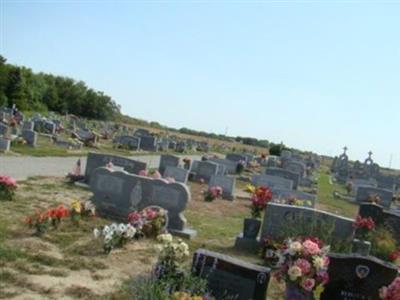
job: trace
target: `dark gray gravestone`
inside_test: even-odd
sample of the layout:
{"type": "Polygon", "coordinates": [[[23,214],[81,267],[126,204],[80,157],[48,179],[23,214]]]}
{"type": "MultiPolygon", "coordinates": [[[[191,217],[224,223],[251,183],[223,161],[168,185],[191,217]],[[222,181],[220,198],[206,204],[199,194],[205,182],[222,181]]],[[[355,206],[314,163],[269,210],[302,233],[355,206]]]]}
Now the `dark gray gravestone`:
{"type": "Polygon", "coordinates": [[[315,195],[299,191],[294,190],[278,189],[273,189],[273,201],[278,203],[281,201],[285,201],[289,198],[292,197],[296,198],[298,200],[306,200],[306,202],[310,201],[311,205],[307,204],[309,203],[304,203],[304,205],[302,206],[309,207],[315,207],[316,200],[316,196],[315,195]]]}
{"type": "Polygon", "coordinates": [[[197,173],[198,168],[200,161],[194,160],[191,165],[190,168],[190,173],[197,173]]]}
{"type": "Polygon", "coordinates": [[[10,150],[10,146],[11,142],[9,139],[7,139],[0,137],[0,151],[2,151],[6,152],[10,150]]]}
{"type": "Polygon", "coordinates": [[[393,191],[389,190],[363,186],[359,186],[357,190],[356,199],[357,203],[368,202],[370,197],[378,196],[380,200],[379,204],[383,206],[383,207],[390,208],[393,198],[393,191]]]}
{"type": "Polygon", "coordinates": [[[217,158],[210,158],[207,160],[224,166],[225,166],[226,172],[229,174],[236,174],[237,168],[238,163],[230,160],[217,158]]]}
{"type": "Polygon", "coordinates": [[[196,175],[196,180],[203,180],[207,182],[210,180],[212,175],[217,175],[218,165],[219,164],[208,161],[201,161],[198,163],[196,175]]]}
{"type": "Polygon", "coordinates": [[[305,173],[306,169],[306,165],[304,163],[296,161],[293,161],[289,160],[284,163],[283,168],[286,170],[300,175],[300,177],[303,177],[305,173]]]}
{"type": "Polygon", "coordinates": [[[140,149],[146,151],[157,151],[157,140],[155,137],[151,136],[140,136],[141,140],[140,145],[140,149]]]}
{"type": "Polygon", "coordinates": [[[0,135],[7,136],[9,132],[9,127],[6,125],[0,122],[0,135]]]}
{"type": "Polygon", "coordinates": [[[265,174],[268,175],[276,176],[284,178],[293,181],[293,189],[297,189],[300,179],[300,175],[296,173],[291,172],[280,168],[268,168],[265,170],[265,174]]]}
{"type": "Polygon", "coordinates": [[[230,177],[221,175],[213,175],[210,180],[209,183],[209,187],[218,186],[219,186],[223,189],[223,193],[222,198],[230,200],[234,200],[234,196],[236,180],[234,177],[230,177]]]}
{"type": "Polygon", "coordinates": [[[354,230],[353,226],[354,220],[322,211],[310,208],[273,203],[269,203],[265,211],[262,228],[261,239],[268,237],[277,238],[287,238],[290,236],[286,236],[288,229],[294,229],[297,231],[305,231],[303,232],[295,232],[299,235],[311,235],[313,230],[320,230],[327,226],[332,229],[332,239],[343,241],[352,241],[354,234],[354,230]]]}
{"type": "Polygon", "coordinates": [[[386,189],[390,190],[394,190],[396,180],[394,176],[389,176],[379,175],[376,179],[378,184],[378,188],[386,189]]]}
{"type": "Polygon", "coordinates": [[[280,158],[283,160],[287,160],[292,158],[292,152],[288,150],[283,150],[282,152],[281,150],[280,158]]]}
{"type": "Polygon", "coordinates": [[[177,143],[175,148],[175,152],[176,151],[180,153],[184,153],[187,149],[187,145],[186,142],[182,141],[181,141],[177,143]]]}
{"type": "Polygon", "coordinates": [[[321,296],[320,300],[379,300],[379,289],[390,284],[396,277],[398,273],[396,266],[384,262],[373,257],[367,257],[354,254],[349,255],[341,254],[334,254],[329,254],[330,262],[328,271],[330,280],[321,296]]]}
{"type": "Polygon", "coordinates": [[[165,169],[169,166],[178,168],[180,159],[179,157],[167,154],[164,154],[160,156],[159,172],[162,174],[160,175],[164,175],[165,169]]]}
{"type": "Polygon", "coordinates": [[[187,184],[188,179],[189,175],[189,171],[185,169],[176,167],[168,166],[167,166],[164,172],[164,176],[165,178],[169,177],[174,178],[177,182],[181,182],[182,183],[187,184]]]}
{"type": "Polygon", "coordinates": [[[23,128],[21,129],[26,130],[34,130],[34,123],[31,121],[25,121],[23,124],[23,128]]]}
{"type": "Polygon", "coordinates": [[[218,299],[254,300],[265,300],[266,298],[268,285],[270,277],[270,270],[269,268],[248,263],[235,258],[202,249],[198,249],[194,254],[192,266],[192,271],[195,275],[207,280],[209,289],[214,297],[218,299]]]}
{"type": "Polygon", "coordinates": [[[247,162],[247,157],[245,155],[234,153],[230,153],[226,155],[226,159],[229,160],[236,162],[243,161],[243,162],[247,162]]]}
{"type": "Polygon", "coordinates": [[[269,175],[253,175],[251,181],[253,185],[258,186],[256,187],[263,186],[268,187],[272,189],[286,189],[291,190],[293,186],[293,181],[280,177],[269,175]]]}
{"type": "Polygon", "coordinates": [[[141,137],[142,136],[150,136],[150,134],[149,130],[145,129],[139,128],[135,131],[134,135],[137,136],[141,137]]]}
{"type": "Polygon", "coordinates": [[[37,139],[38,135],[35,131],[29,130],[23,130],[21,136],[22,134],[22,138],[25,139],[28,144],[34,147],[36,147],[37,143],[37,139]]]}
{"type": "Polygon", "coordinates": [[[124,146],[128,146],[129,148],[135,151],[138,151],[140,147],[140,137],[126,135],[122,135],[115,138],[113,142],[124,146]]]}
{"type": "MultiPolygon", "coordinates": [[[[190,198],[190,193],[188,189],[184,184],[178,183],[167,183],[163,180],[150,178],[128,173],[124,171],[112,171],[106,168],[98,168],[92,172],[90,183],[90,188],[94,194],[92,201],[96,205],[96,209],[100,215],[126,221],[128,214],[133,211],[139,210],[152,205],[159,206],[168,211],[168,216],[169,220],[168,227],[169,230],[177,233],[186,234],[185,226],[186,220],[183,215],[185,209],[190,198]]],[[[196,232],[190,231],[189,235],[196,232]]]]}
{"type": "Polygon", "coordinates": [[[121,167],[125,170],[130,173],[138,174],[141,170],[145,170],[147,167],[146,163],[134,160],[119,156],[104,154],[93,153],[89,153],[87,159],[85,174],[85,181],[89,183],[90,179],[91,173],[97,168],[106,166],[107,163],[111,161],[113,165],[121,167]]]}

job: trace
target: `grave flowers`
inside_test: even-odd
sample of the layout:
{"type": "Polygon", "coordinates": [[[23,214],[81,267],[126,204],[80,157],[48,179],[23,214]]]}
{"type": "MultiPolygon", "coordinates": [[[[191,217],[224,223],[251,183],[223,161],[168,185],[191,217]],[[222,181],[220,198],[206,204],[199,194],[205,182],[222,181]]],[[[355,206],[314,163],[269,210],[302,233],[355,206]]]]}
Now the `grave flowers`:
{"type": "Polygon", "coordinates": [[[139,212],[137,211],[133,212],[128,215],[128,223],[135,227],[140,233],[147,237],[155,237],[164,232],[168,224],[168,215],[167,211],[157,206],[151,206],[146,208],[139,212]]]}
{"type": "Polygon", "coordinates": [[[94,217],[95,215],[95,208],[94,204],[90,201],[80,202],[82,201],[77,200],[73,200],[71,204],[71,206],[70,215],[73,222],[77,223],[83,217],[94,217]]]}
{"type": "Polygon", "coordinates": [[[17,188],[17,183],[15,179],[9,176],[4,175],[0,175],[0,200],[9,200],[9,201],[13,200],[15,196],[15,192],[17,188]]]}
{"type": "Polygon", "coordinates": [[[210,187],[204,194],[204,200],[207,202],[211,202],[221,197],[223,192],[223,189],[219,186],[212,186],[214,187],[210,187]]]}
{"type": "Polygon", "coordinates": [[[379,293],[380,299],[385,300],[395,300],[400,299],[400,277],[397,277],[388,287],[384,287],[379,290],[379,293]]]}
{"type": "Polygon", "coordinates": [[[25,221],[28,226],[35,229],[35,235],[40,236],[44,234],[51,224],[56,230],[60,224],[62,219],[69,216],[69,211],[64,205],[60,204],[60,205],[56,207],[50,208],[44,211],[36,210],[35,214],[27,217],[25,221]]]}
{"type": "Polygon", "coordinates": [[[128,241],[133,239],[137,232],[136,228],[129,224],[119,223],[121,224],[114,223],[110,225],[107,225],[100,229],[95,228],[93,232],[94,236],[96,239],[103,236],[103,248],[106,254],[109,254],[113,249],[118,248],[122,248],[128,241]]]}
{"type": "Polygon", "coordinates": [[[329,251],[329,246],[324,246],[322,242],[312,237],[305,238],[287,239],[284,243],[284,247],[277,250],[278,257],[281,257],[280,262],[279,269],[274,273],[274,277],[279,281],[283,281],[286,283],[285,300],[305,300],[317,298],[317,300],[324,289],[324,285],[329,281],[328,269],[329,263],[329,259],[327,255],[329,251]]]}
{"type": "Polygon", "coordinates": [[[261,226],[261,222],[259,219],[262,213],[265,209],[268,203],[272,198],[272,193],[271,189],[267,187],[261,186],[262,187],[257,187],[252,195],[251,200],[251,218],[244,219],[244,223],[243,236],[246,238],[254,239],[257,237],[259,230],[261,226]]]}
{"type": "Polygon", "coordinates": [[[371,249],[371,243],[367,240],[370,238],[370,234],[375,228],[375,223],[374,221],[371,217],[365,218],[360,217],[362,216],[358,216],[353,224],[353,226],[356,230],[355,234],[356,238],[356,239],[353,240],[353,252],[356,253],[363,255],[368,255],[371,249]]]}

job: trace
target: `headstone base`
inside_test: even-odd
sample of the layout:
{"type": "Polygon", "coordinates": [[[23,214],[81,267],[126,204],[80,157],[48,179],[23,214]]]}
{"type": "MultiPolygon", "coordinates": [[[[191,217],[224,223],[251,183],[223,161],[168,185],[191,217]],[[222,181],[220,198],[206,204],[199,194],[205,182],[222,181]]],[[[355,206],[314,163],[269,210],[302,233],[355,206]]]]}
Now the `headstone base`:
{"type": "Polygon", "coordinates": [[[193,229],[186,228],[182,230],[176,230],[168,229],[169,232],[173,235],[183,238],[191,240],[197,236],[197,231],[193,229]]]}
{"type": "Polygon", "coordinates": [[[239,250],[249,252],[259,253],[258,252],[260,249],[261,244],[259,238],[255,239],[252,239],[243,237],[243,232],[236,237],[235,245],[234,247],[239,250]]]}
{"type": "Polygon", "coordinates": [[[82,188],[89,189],[90,187],[89,185],[83,182],[77,181],[74,183],[74,185],[82,188]]]}

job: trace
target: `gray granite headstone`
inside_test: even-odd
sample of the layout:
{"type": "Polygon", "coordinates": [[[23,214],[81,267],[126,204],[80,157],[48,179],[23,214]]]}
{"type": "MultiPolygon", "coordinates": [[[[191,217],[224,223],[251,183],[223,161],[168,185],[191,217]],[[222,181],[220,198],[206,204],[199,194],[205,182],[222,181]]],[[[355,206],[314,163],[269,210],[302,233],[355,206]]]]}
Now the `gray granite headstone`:
{"type": "Polygon", "coordinates": [[[32,130],[23,130],[21,136],[22,134],[23,139],[25,139],[28,144],[34,147],[38,146],[37,145],[37,140],[38,136],[37,132],[36,132],[32,130]]]}
{"type": "Polygon", "coordinates": [[[304,205],[302,206],[311,207],[315,207],[316,201],[316,196],[312,194],[307,193],[295,190],[278,189],[274,189],[273,192],[273,200],[278,203],[281,201],[288,201],[286,200],[290,197],[294,197],[298,200],[305,200],[304,205]],[[310,205],[306,202],[311,202],[311,205],[310,205]]]}
{"type": "Polygon", "coordinates": [[[300,177],[303,177],[305,173],[306,169],[306,167],[304,163],[296,161],[288,161],[284,163],[283,168],[286,170],[300,175],[300,177]]]}
{"type": "Polygon", "coordinates": [[[290,171],[279,168],[268,168],[265,170],[265,174],[268,175],[276,176],[280,177],[293,181],[293,189],[297,189],[300,179],[300,175],[296,173],[290,172],[290,171]]]}
{"type": "Polygon", "coordinates": [[[158,206],[163,208],[168,211],[168,229],[173,232],[177,233],[181,233],[185,232],[185,228],[186,220],[183,213],[191,197],[190,193],[187,186],[181,183],[168,183],[163,180],[150,178],[128,173],[124,171],[112,171],[104,167],[93,170],[90,181],[90,188],[94,194],[92,200],[99,214],[105,216],[125,221],[130,212],[140,210],[149,206],[158,206]]]}
{"type": "Polygon", "coordinates": [[[270,277],[270,269],[266,267],[248,263],[241,260],[217,253],[202,249],[198,249],[194,254],[192,265],[192,270],[193,274],[207,280],[208,286],[212,294],[216,299],[259,300],[265,300],[270,277]]]}
{"type": "Polygon", "coordinates": [[[393,191],[389,190],[382,189],[364,186],[360,186],[357,190],[356,199],[357,203],[368,202],[370,197],[379,196],[380,200],[379,204],[383,206],[383,207],[390,208],[393,198],[393,191]]]}
{"type": "Polygon", "coordinates": [[[291,190],[293,186],[293,181],[280,177],[270,175],[266,175],[260,174],[262,175],[253,175],[251,181],[253,185],[258,186],[263,186],[268,187],[272,189],[286,189],[291,190]]]}
{"type": "Polygon", "coordinates": [[[267,237],[278,238],[287,238],[290,236],[285,236],[287,228],[288,229],[304,230],[306,232],[299,232],[298,235],[309,235],[311,234],[310,230],[315,230],[324,226],[332,227],[332,237],[334,240],[347,241],[353,240],[354,230],[353,226],[354,220],[326,212],[310,208],[273,203],[269,203],[265,211],[261,235],[262,239],[267,237]]]}
{"type": "Polygon", "coordinates": [[[6,152],[10,150],[10,145],[11,143],[9,139],[7,139],[0,137],[0,151],[2,151],[6,152]]]}
{"type": "Polygon", "coordinates": [[[34,130],[34,123],[31,121],[25,121],[23,124],[23,128],[21,129],[26,130],[34,130]]]}
{"type": "Polygon", "coordinates": [[[122,135],[115,138],[113,142],[121,145],[129,147],[129,149],[133,150],[134,151],[138,151],[140,147],[140,137],[126,135],[122,135]]]}
{"type": "Polygon", "coordinates": [[[235,192],[236,181],[235,177],[232,177],[220,175],[212,175],[208,185],[211,187],[215,186],[219,186],[223,189],[223,193],[222,198],[230,200],[234,200],[235,194],[234,196],[235,192]]]}
{"type": "Polygon", "coordinates": [[[226,159],[229,160],[236,162],[243,161],[243,162],[247,162],[247,157],[245,155],[234,153],[230,153],[226,155],[226,159]]]}
{"type": "Polygon", "coordinates": [[[113,165],[124,168],[127,172],[137,174],[142,170],[146,170],[147,166],[146,163],[134,160],[119,156],[105,154],[93,153],[88,153],[85,174],[85,181],[89,183],[91,174],[96,168],[103,167],[111,161],[113,165]]]}
{"type": "Polygon", "coordinates": [[[180,159],[179,157],[167,154],[164,154],[160,156],[159,172],[163,175],[164,175],[165,169],[169,166],[178,168],[180,159]]]}
{"type": "Polygon", "coordinates": [[[198,168],[200,161],[196,160],[194,160],[191,165],[190,172],[191,173],[195,173],[193,174],[197,173],[198,168]]]}
{"type": "Polygon", "coordinates": [[[225,159],[215,158],[209,158],[208,160],[215,163],[225,166],[226,172],[229,174],[236,174],[237,168],[238,163],[237,162],[225,159]]]}
{"type": "Polygon", "coordinates": [[[328,271],[329,275],[329,281],[320,297],[321,300],[376,300],[380,299],[379,295],[379,291],[383,286],[387,286],[397,277],[398,271],[396,266],[391,264],[386,263],[374,257],[367,257],[354,254],[339,254],[329,253],[330,262],[328,271]]]}
{"type": "Polygon", "coordinates": [[[140,149],[146,151],[157,151],[158,149],[157,139],[155,137],[151,136],[141,136],[140,149]]]}
{"type": "Polygon", "coordinates": [[[164,172],[164,176],[165,178],[169,177],[174,178],[177,182],[181,182],[182,183],[187,184],[189,173],[189,171],[185,169],[171,166],[167,166],[164,172]]]}
{"type": "Polygon", "coordinates": [[[199,163],[198,161],[196,176],[196,180],[204,180],[205,182],[209,182],[209,179],[210,181],[212,175],[217,175],[218,165],[219,164],[208,161],[200,161],[199,163]]]}
{"type": "Polygon", "coordinates": [[[7,136],[9,132],[9,127],[6,125],[0,122],[0,135],[7,136]]]}

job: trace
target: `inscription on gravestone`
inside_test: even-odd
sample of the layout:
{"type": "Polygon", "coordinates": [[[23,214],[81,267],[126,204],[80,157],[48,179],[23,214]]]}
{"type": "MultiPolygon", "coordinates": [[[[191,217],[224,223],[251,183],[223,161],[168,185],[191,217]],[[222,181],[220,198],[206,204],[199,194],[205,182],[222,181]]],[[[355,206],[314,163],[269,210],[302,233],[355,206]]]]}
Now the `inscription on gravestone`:
{"type": "Polygon", "coordinates": [[[192,266],[192,270],[195,275],[206,279],[213,296],[217,299],[223,299],[227,299],[248,300],[265,300],[270,276],[270,269],[262,266],[255,265],[224,255],[202,249],[198,249],[194,254],[192,266]]]}

